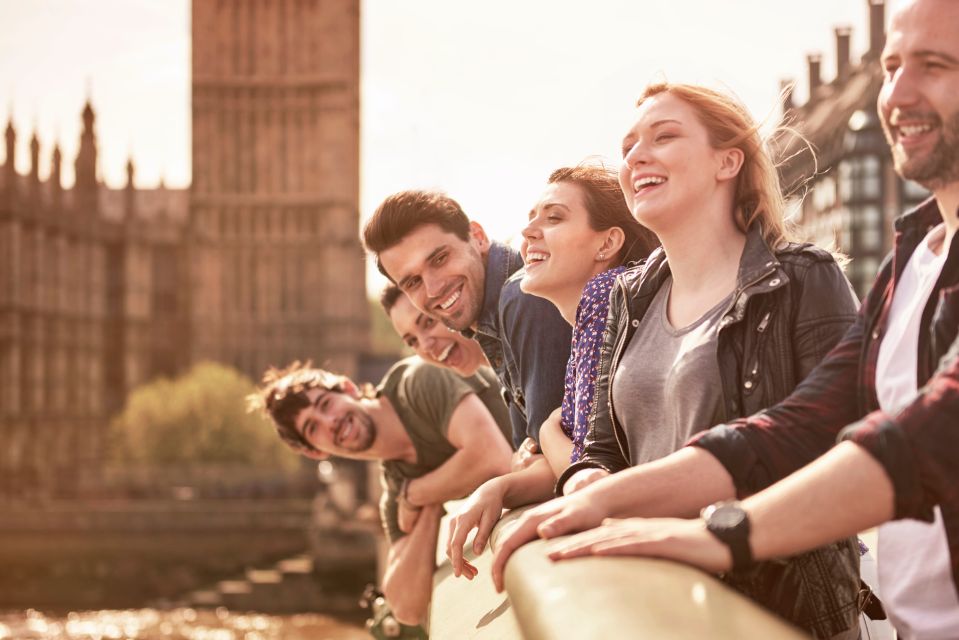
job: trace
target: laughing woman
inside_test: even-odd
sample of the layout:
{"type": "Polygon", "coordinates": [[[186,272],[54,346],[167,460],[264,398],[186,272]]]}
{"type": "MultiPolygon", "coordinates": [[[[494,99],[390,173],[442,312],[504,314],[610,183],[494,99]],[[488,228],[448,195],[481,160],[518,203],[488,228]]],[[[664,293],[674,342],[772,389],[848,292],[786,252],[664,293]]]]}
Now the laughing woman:
{"type": "MultiPolygon", "coordinates": [[[[620,183],[634,218],[657,234],[662,246],[641,265],[621,273],[613,288],[596,392],[605,401],[594,403],[583,456],[560,475],[558,489],[569,494],[627,467],[655,461],[678,450],[695,433],[713,425],[763,410],[787,396],[839,340],[856,316],[857,301],[834,256],[813,246],[788,242],[777,175],[754,122],[741,104],[721,93],[697,86],[658,84],[647,88],[638,104],[636,120],[623,139],[620,183]]],[[[848,540],[781,562],[760,564],[753,570],[726,574],[725,581],[820,639],[858,635],[858,554],[854,541],[848,540]]],[[[662,495],[661,501],[683,502],[682,496],[662,495]]]]}
{"type": "Polygon", "coordinates": [[[606,322],[610,288],[627,263],[644,259],[656,244],[653,235],[633,218],[625,204],[616,173],[592,164],[553,171],[546,192],[530,212],[521,250],[527,267],[520,286],[524,291],[550,300],[573,327],[571,351],[567,367],[563,403],[541,427],[539,445],[545,456],[527,468],[490,480],[475,491],[458,515],[451,519],[448,552],[455,574],[472,578],[476,571],[463,557],[463,546],[468,533],[475,527],[474,552],[481,552],[502,510],[544,500],[552,496],[556,478],[571,462],[579,459],[587,429],[586,420],[592,408],[600,345],[606,322]]]}

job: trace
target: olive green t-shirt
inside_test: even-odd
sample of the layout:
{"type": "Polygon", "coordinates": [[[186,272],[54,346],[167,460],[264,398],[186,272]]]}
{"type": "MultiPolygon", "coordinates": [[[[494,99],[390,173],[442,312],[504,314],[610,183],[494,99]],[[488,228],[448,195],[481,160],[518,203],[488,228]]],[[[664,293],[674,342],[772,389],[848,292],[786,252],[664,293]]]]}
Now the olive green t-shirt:
{"type": "Polygon", "coordinates": [[[511,423],[496,374],[488,367],[482,367],[472,376],[464,378],[450,370],[431,365],[414,356],[398,362],[390,369],[377,388],[377,396],[387,397],[415,446],[417,462],[381,461],[381,479],[383,486],[380,509],[384,529],[391,544],[406,534],[399,529],[397,499],[403,480],[417,478],[439,467],[458,450],[447,439],[451,416],[463,398],[470,394],[476,394],[491,413],[508,444],[511,436],[511,423]]]}

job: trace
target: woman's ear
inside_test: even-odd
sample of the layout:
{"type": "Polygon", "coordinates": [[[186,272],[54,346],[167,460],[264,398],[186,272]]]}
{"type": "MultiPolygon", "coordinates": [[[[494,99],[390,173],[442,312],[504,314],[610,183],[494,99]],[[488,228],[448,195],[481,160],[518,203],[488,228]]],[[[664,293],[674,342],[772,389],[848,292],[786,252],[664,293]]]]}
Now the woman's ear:
{"type": "Polygon", "coordinates": [[[744,163],[744,154],[742,150],[736,147],[720,151],[720,161],[719,168],[716,175],[717,180],[724,181],[734,179],[737,177],[744,163]]]}
{"type": "Polygon", "coordinates": [[[613,260],[622,248],[625,241],[625,234],[620,227],[611,227],[605,231],[605,237],[603,243],[597,253],[596,259],[599,261],[613,260]]]}

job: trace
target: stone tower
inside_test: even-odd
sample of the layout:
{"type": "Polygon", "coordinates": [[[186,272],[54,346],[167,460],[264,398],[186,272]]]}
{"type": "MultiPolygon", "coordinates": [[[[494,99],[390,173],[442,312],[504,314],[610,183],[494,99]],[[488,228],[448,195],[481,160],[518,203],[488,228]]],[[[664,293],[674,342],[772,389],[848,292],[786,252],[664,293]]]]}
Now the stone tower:
{"type": "Polygon", "coordinates": [[[368,319],[362,249],[358,239],[359,143],[359,0],[194,0],[192,7],[192,154],[193,180],[190,206],[191,360],[212,359],[227,362],[257,378],[267,365],[308,358],[342,372],[355,373],[358,355],[367,349],[368,319]]]}

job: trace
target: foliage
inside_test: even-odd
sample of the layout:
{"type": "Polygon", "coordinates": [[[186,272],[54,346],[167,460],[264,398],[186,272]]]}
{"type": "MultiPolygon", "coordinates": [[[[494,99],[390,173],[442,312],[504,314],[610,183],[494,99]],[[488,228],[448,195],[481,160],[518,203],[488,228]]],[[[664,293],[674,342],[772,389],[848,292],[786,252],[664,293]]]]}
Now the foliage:
{"type": "Polygon", "coordinates": [[[210,464],[242,464],[257,469],[294,469],[298,466],[297,457],[282,444],[269,420],[258,413],[247,413],[245,399],[254,389],[253,382],[234,369],[216,363],[204,362],[195,365],[186,374],[174,379],[161,378],[136,388],[129,396],[121,414],[115,418],[111,426],[111,457],[119,464],[154,466],[176,465],[183,467],[210,464]]]}

